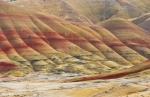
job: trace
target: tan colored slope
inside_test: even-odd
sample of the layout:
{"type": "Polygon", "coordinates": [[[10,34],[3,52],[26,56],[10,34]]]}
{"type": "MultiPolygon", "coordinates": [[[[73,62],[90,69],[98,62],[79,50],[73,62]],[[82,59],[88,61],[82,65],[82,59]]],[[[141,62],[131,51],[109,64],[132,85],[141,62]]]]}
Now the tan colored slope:
{"type": "Polygon", "coordinates": [[[150,49],[148,48],[150,47],[149,40],[150,42],[149,37],[149,35],[144,32],[144,30],[132,23],[128,21],[126,21],[122,19],[114,19],[112,20],[106,21],[104,24],[103,22],[103,26],[110,31],[124,43],[133,49],[140,53],[144,56],[148,58],[149,58],[149,53],[150,49]]]}
{"type": "Polygon", "coordinates": [[[150,8],[150,1],[148,0],[81,0],[41,0],[17,0],[14,2],[12,1],[11,3],[15,5],[20,6],[28,10],[44,12],[58,16],[70,21],[78,22],[91,23],[90,21],[94,22],[95,23],[99,23],[99,21],[105,20],[116,17],[129,18],[131,18],[136,17],[145,13],[149,12],[150,8]]]}
{"type": "Polygon", "coordinates": [[[20,7],[22,7],[26,9],[26,10],[42,12],[55,15],[65,19],[66,20],[77,22],[81,22],[90,23],[90,20],[85,17],[81,15],[73,8],[72,7],[72,6],[65,1],[63,0],[35,0],[37,1],[33,0],[18,0],[16,1],[14,2],[16,3],[11,2],[14,4],[20,7]]]}
{"type": "Polygon", "coordinates": [[[97,22],[101,20],[105,20],[110,18],[117,17],[129,18],[138,16],[149,11],[150,9],[149,4],[150,6],[150,4],[149,0],[143,0],[145,1],[137,0],[82,0],[84,1],[76,0],[67,0],[68,3],[75,9],[80,13],[83,15],[84,15],[94,22],[97,22]]]}

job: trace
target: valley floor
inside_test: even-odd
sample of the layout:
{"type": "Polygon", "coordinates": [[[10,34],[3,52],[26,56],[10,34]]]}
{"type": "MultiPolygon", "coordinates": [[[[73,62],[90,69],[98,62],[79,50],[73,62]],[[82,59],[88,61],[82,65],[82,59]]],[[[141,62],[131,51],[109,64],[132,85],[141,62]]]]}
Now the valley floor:
{"type": "Polygon", "coordinates": [[[65,78],[71,78],[79,75],[67,74],[61,75],[39,74],[31,74],[24,78],[18,80],[10,81],[1,81],[0,84],[0,97],[150,97],[150,70],[145,71],[140,73],[130,75],[123,78],[107,80],[100,80],[83,82],[79,82],[65,83],[56,82],[53,80],[62,80],[65,78]]]}

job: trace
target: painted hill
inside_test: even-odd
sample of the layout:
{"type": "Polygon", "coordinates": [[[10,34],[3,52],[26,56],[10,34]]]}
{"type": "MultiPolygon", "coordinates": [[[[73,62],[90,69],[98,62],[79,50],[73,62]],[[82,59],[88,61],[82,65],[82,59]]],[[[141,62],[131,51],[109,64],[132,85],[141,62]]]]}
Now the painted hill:
{"type": "Polygon", "coordinates": [[[150,51],[149,37],[145,33],[142,29],[131,22],[119,19],[107,21],[100,26],[88,25],[80,23],[71,23],[64,20],[56,16],[50,15],[43,12],[29,12],[23,8],[19,8],[15,6],[4,2],[0,2],[0,64],[0,69],[2,74],[9,74],[17,76],[22,76],[29,72],[39,71],[51,73],[66,73],[89,74],[96,74],[116,71],[131,67],[143,63],[149,59],[150,51]]]}

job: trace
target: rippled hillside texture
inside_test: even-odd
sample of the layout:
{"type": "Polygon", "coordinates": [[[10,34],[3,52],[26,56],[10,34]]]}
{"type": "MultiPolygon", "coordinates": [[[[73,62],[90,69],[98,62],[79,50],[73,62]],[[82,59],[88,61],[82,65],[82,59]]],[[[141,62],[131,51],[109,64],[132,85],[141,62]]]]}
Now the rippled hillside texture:
{"type": "Polygon", "coordinates": [[[150,97],[150,31],[150,0],[0,0],[0,97],[150,97]]]}
{"type": "Polygon", "coordinates": [[[118,17],[127,18],[125,19],[137,17],[145,13],[148,13],[150,9],[150,4],[149,0],[35,0],[16,0],[15,5],[23,7],[26,9],[29,9],[33,11],[38,10],[38,11],[47,12],[47,13],[56,15],[60,17],[63,17],[64,19],[73,21],[77,22],[81,21],[84,22],[89,22],[91,21],[95,23],[99,23],[99,21],[106,20],[110,18],[114,18],[118,17]]]}

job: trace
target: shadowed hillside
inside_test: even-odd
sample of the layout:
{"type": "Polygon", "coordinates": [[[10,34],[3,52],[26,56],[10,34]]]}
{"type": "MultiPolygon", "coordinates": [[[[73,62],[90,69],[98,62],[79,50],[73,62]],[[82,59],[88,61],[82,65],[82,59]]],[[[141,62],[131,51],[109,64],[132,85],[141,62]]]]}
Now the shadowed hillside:
{"type": "Polygon", "coordinates": [[[148,14],[141,15],[141,16],[136,18],[131,21],[136,24],[144,29],[145,29],[145,31],[148,35],[150,31],[150,26],[149,28],[150,24],[150,13],[146,13],[148,14]]]}

